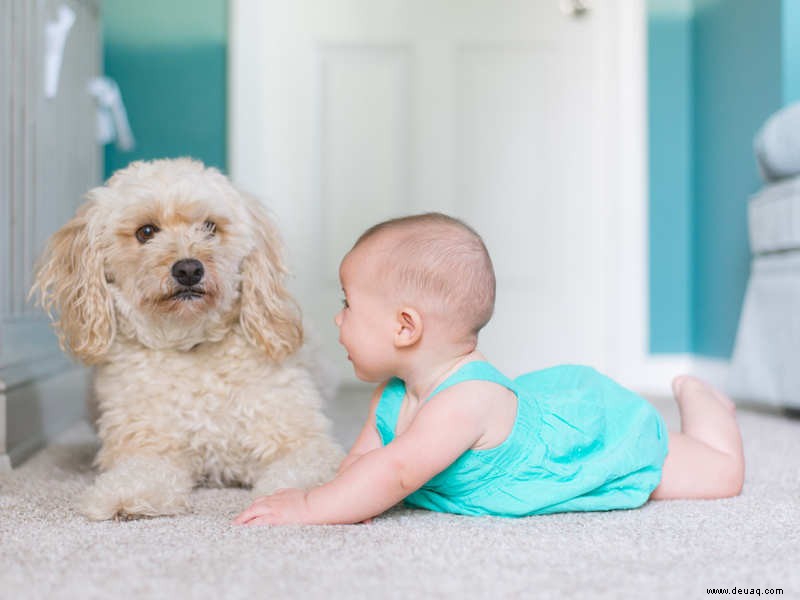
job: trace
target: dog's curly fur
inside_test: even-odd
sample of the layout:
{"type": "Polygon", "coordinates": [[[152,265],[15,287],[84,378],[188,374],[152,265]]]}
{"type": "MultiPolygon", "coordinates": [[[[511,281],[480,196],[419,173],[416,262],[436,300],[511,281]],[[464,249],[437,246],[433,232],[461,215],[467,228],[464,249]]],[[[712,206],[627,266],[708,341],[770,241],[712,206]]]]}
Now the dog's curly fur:
{"type": "Polygon", "coordinates": [[[113,175],[105,185],[91,190],[75,217],[52,236],[41,259],[32,292],[48,312],[57,311],[56,330],[63,348],[88,365],[95,365],[92,406],[101,443],[95,462],[102,472],[82,500],[82,511],[92,520],[178,514],[188,509],[188,494],[196,484],[252,486],[258,495],[283,487],[309,487],[333,476],[344,454],[329,436],[330,424],[321,411],[321,398],[310,357],[304,347],[300,312],[284,285],[285,270],[280,239],[261,204],[236,190],[222,173],[187,158],[135,163],[113,175]],[[199,260],[204,270],[200,282],[182,281],[171,273],[177,260],[199,260]]]}

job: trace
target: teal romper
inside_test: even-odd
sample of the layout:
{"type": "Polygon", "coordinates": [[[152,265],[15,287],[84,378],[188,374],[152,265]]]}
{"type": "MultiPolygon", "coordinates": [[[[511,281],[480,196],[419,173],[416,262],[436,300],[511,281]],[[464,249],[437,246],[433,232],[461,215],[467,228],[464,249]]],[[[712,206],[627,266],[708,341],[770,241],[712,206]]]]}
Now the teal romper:
{"type": "MultiPolygon", "coordinates": [[[[589,367],[569,365],[556,367],[525,374],[512,381],[486,362],[476,361],[464,365],[436,388],[427,401],[439,392],[464,381],[479,380],[495,382],[513,391],[518,399],[517,415],[511,433],[500,445],[489,449],[467,450],[452,464],[405,499],[407,505],[437,511],[470,515],[491,515],[513,517],[571,511],[598,511],[635,508],[645,503],[660,481],[668,440],[663,419],[647,401],[589,367]]],[[[400,407],[406,393],[404,381],[394,378],[386,385],[376,410],[377,429],[385,446],[393,441],[400,407]]]]}

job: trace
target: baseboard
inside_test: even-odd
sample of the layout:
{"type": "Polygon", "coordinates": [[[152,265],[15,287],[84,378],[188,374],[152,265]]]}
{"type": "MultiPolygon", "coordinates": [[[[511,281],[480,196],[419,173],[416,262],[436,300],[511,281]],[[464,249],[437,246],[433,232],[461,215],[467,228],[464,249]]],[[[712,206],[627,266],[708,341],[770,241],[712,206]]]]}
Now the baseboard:
{"type": "Polygon", "coordinates": [[[6,398],[4,393],[6,388],[5,382],[0,378],[0,473],[10,471],[11,467],[11,462],[6,450],[6,398]]]}
{"type": "Polygon", "coordinates": [[[692,374],[722,389],[726,387],[730,361],[689,354],[666,354],[664,355],[648,355],[643,358],[638,365],[631,365],[625,370],[620,378],[622,383],[628,387],[642,394],[660,396],[671,396],[671,381],[676,375],[684,373],[692,374]]]}

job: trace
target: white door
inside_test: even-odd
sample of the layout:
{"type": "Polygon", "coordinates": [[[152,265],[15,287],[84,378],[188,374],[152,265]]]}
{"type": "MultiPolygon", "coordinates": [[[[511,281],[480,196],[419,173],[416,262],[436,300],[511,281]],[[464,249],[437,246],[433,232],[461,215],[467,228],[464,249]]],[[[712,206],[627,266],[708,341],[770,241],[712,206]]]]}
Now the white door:
{"type": "Polygon", "coordinates": [[[498,280],[496,314],[481,336],[481,348],[496,365],[511,375],[562,362],[587,363],[609,371],[613,351],[614,303],[619,291],[613,274],[618,246],[613,237],[625,235],[609,225],[616,209],[610,184],[618,173],[612,131],[618,108],[617,29],[620,9],[614,0],[597,1],[582,17],[568,14],[569,1],[547,0],[240,0],[232,2],[230,128],[230,165],[235,183],[260,197],[273,210],[288,245],[294,290],[330,356],[352,377],[332,321],[341,299],[338,278],[338,263],[364,228],[388,217],[438,210],[464,219],[482,234],[493,258],[498,280]]]}

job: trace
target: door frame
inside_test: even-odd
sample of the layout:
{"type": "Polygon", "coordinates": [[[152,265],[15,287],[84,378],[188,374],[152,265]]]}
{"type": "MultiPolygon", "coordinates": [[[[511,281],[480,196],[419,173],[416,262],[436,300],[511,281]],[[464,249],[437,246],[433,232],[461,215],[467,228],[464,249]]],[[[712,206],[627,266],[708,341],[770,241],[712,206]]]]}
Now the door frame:
{"type": "MultiPolygon", "coordinates": [[[[591,15],[602,20],[600,50],[595,58],[598,80],[602,82],[603,111],[607,117],[597,126],[595,152],[600,162],[591,166],[593,180],[605,190],[600,218],[603,231],[601,252],[604,258],[605,352],[604,371],[624,384],[637,389],[653,389],[654,381],[665,369],[654,366],[649,357],[649,303],[647,177],[647,57],[645,0],[604,0],[604,11],[591,15]]],[[[229,171],[235,183],[241,183],[242,164],[250,163],[263,147],[253,135],[253,118],[262,89],[258,74],[260,60],[257,41],[244,39],[237,35],[249,15],[246,5],[258,0],[231,0],[229,5],[228,108],[228,141],[229,171]]]]}

